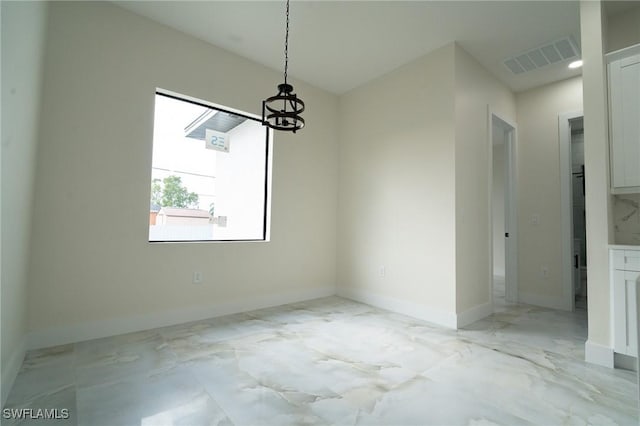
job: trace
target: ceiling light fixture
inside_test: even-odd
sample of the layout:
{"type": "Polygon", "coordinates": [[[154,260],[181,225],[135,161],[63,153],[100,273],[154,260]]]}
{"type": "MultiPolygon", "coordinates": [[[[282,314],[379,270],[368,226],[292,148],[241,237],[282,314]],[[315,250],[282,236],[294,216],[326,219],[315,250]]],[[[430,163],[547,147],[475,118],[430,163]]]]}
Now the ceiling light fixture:
{"type": "Polygon", "coordinates": [[[581,60],[577,60],[572,62],[567,66],[572,69],[573,69],[581,67],[583,65],[583,61],[581,60]]]}
{"type": "Polygon", "coordinates": [[[305,122],[301,115],[305,108],[305,104],[293,91],[293,86],[287,83],[288,61],[289,16],[289,0],[286,0],[286,19],[285,50],[284,83],[278,85],[278,91],[277,95],[270,97],[263,101],[262,116],[262,124],[276,130],[291,131],[294,133],[304,127],[305,122]]]}

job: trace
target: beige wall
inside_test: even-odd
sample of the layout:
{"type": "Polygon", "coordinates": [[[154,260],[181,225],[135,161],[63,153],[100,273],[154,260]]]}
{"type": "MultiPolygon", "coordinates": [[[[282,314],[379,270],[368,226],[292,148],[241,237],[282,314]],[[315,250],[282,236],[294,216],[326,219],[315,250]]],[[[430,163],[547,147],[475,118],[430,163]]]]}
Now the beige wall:
{"type": "Polygon", "coordinates": [[[455,314],[455,177],[453,71],[455,47],[452,43],[344,95],[340,98],[340,145],[339,166],[340,176],[338,236],[338,287],[341,294],[389,307],[403,305],[415,308],[417,315],[436,321],[443,316],[450,322],[455,314]],[[384,277],[379,270],[385,267],[384,277]]]}
{"type": "Polygon", "coordinates": [[[557,308],[566,308],[567,295],[563,295],[562,278],[562,262],[571,261],[563,258],[562,250],[560,178],[558,115],[566,113],[582,111],[582,77],[576,77],[517,94],[518,148],[518,270],[519,298],[522,302],[557,308]],[[541,267],[548,267],[548,278],[544,278],[541,273],[541,267]],[[535,214],[540,219],[536,226],[531,219],[535,214]]]}
{"type": "Polygon", "coordinates": [[[433,321],[455,326],[469,319],[460,316],[473,309],[481,308],[490,313],[491,291],[489,167],[492,149],[488,139],[488,105],[501,116],[512,121],[515,117],[515,102],[513,94],[493,77],[462,49],[453,43],[341,97],[339,224],[339,289],[342,294],[391,308],[400,307],[433,321]]]}
{"type": "Polygon", "coordinates": [[[484,305],[487,314],[491,312],[491,298],[492,276],[490,216],[491,206],[490,190],[492,145],[488,139],[490,122],[488,116],[488,106],[494,114],[514,123],[516,114],[514,94],[487,71],[463,49],[455,45],[455,149],[456,277],[456,311],[459,315],[472,309],[484,305]]]}
{"type": "Polygon", "coordinates": [[[86,334],[121,332],[123,328],[142,328],[173,320],[270,304],[334,293],[337,191],[337,97],[295,80],[296,92],[309,104],[305,116],[309,126],[297,134],[277,133],[274,147],[272,199],[271,242],[263,243],[148,244],[147,240],[150,176],[155,88],[159,87],[256,114],[260,113],[261,99],[272,94],[281,79],[281,74],[106,3],[90,2],[51,3],[43,98],[42,135],[46,135],[39,149],[31,276],[29,320],[37,343],[53,343],[50,339],[86,338],[86,334]],[[203,272],[203,285],[190,284],[193,270],[203,272]]]}
{"type": "Polygon", "coordinates": [[[2,406],[24,356],[27,327],[28,260],[33,206],[33,189],[36,165],[37,127],[38,118],[46,16],[46,5],[42,3],[21,3],[1,2],[2,100],[2,121],[1,204],[2,208],[1,243],[2,248],[1,265],[1,332],[2,406]]]}
{"type": "Polygon", "coordinates": [[[608,24],[607,25],[606,52],[611,52],[617,50],[636,44],[640,43],[640,2],[636,6],[624,11],[607,17],[608,24]]]}

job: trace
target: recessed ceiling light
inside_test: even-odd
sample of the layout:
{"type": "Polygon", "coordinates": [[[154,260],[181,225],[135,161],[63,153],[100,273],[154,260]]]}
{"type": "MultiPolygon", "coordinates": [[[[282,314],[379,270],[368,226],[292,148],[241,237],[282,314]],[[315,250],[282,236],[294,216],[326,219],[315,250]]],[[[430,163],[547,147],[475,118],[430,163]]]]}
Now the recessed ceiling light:
{"type": "Polygon", "coordinates": [[[583,61],[581,60],[577,60],[572,62],[567,66],[572,69],[573,69],[581,67],[583,65],[583,61]]]}

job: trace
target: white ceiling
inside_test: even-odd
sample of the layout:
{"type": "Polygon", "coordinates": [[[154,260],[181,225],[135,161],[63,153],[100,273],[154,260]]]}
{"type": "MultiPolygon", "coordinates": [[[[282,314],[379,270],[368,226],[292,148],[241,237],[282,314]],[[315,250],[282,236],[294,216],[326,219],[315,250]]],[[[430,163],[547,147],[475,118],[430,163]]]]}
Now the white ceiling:
{"type": "MultiPolygon", "coordinates": [[[[289,57],[289,75],[337,94],[343,93],[451,42],[455,41],[514,91],[520,91],[580,74],[580,70],[569,70],[566,63],[556,64],[515,76],[501,64],[505,58],[565,36],[571,36],[579,42],[579,3],[575,1],[323,1],[292,1],[289,57]]],[[[119,6],[282,72],[284,41],[284,1],[115,1],[119,6]]]]}

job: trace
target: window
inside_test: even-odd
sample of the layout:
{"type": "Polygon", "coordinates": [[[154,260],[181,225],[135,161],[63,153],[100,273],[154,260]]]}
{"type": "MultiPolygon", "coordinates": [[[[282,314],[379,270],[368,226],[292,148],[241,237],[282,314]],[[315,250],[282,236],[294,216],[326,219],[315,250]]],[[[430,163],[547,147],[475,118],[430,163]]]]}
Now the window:
{"type": "Polygon", "coordinates": [[[267,212],[270,187],[269,174],[270,133],[268,128],[262,125],[260,119],[245,113],[235,112],[203,101],[158,91],[155,97],[155,104],[149,226],[149,242],[213,241],[265,241],[267,237],[267,212]]]}

